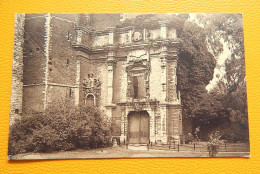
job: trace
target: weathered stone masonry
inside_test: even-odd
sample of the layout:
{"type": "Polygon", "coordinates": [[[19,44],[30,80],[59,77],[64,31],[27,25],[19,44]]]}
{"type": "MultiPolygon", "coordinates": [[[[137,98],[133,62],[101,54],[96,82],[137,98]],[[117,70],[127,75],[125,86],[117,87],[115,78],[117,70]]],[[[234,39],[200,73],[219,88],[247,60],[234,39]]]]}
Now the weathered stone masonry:
{"type": "Polygon", "coordinates": [[[19,70],[19,75],[14,73],[12,82],[11,113],[11,119],[15,118],[19,115],[42,111],[52,105],[62,101],[69,101],[77,105],[81,104],[98,106],[116,125],[117,129],[113,135],[123,142],[134,143],[167,143],[171,138],[179,142],[179,136],[182,132],[182,118],[180,92],[177,88],[177,80],[176,71],[178,59],[177,52],[178,45],[175,29],[167,27],[167,21],[160,21],[157,28],[148,28],[138,29],[132,26],[122,28],[116,27],[120,22],[120,14],[106,14],[112,22],[102,22],[102,14],[30,14],[18,16],[25,22],[17,22],[16,33],[16,39],[14,51],[14,69],[19,70]],[[23,48],[23,52],[19,51],[23,48]]]}

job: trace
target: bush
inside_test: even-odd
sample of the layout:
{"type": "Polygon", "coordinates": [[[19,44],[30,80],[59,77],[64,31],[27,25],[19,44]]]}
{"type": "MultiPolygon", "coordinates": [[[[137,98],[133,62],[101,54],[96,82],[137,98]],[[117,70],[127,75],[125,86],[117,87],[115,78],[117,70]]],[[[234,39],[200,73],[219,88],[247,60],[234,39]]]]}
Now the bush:
{"type": "Polygon", "coordinates": [[[190,133],[189,132],[187,136],[185,136],[185,144],[188,144],[193,142],[194,140],[194,138],[192,134],[190,133]]]}
{"type": "Polygon", "coordinates": [[[216,130],[215,134],[211,134],[210,136],[210,140],[208,141],[207,148],[209,152],[209,156],[211,157],[215,157],[218,152],[219,145],[221,144],[220,139],[221,136],[218,130],[217,132],[216,130]]]}
{"type": "Polygon", "coordinates": [[[13,155],[18,153],[31,152],[48,152],[64,150],[72,150],[77,148],[88,149],[107,147],[112,145],[111,138],[111,126],[110,121],[105,119],[102,115],[97,108],[89,107],[82,107],[77,108],[65,107],[60,107],[57,109],[51,108],[45,112],[41,113],[34,114],[30,116],[25,116],[20,120],[16,120],[14,124],[10,128],[9,143],[9,147],[8,154],[13,155]]]}

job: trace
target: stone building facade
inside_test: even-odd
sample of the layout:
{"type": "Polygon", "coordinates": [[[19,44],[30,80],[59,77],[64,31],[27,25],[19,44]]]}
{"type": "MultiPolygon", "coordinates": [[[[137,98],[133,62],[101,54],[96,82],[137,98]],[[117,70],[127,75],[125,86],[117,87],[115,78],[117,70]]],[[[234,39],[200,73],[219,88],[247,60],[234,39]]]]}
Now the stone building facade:
{"type": "Polygon", "coordinates": [[[10,123],[13,123],[14,118],[22,117],[23,114],[42,111],[57,102],[69,100],[76,105],[90,105],[99,107],[101,111],[115,123],[117,131],[115,131],[114,136],[120,138],[120,141],[132,144],[145,144],[150,142],[167,143],[172,138],[179,142],[179,137],[182,132],[182,118],[180,92],[177,88],[177,78],[176,73],[178,44],[176,36],[176,30],[168,25],[167,21],[159,21],[158,26],[147,28],[140,28],[132,26],[122,27],[117,26],[128,18],[126,14],[28,14],[24,15],[20,14],[16,16],[16,23],[13,70],[10,123]]]}

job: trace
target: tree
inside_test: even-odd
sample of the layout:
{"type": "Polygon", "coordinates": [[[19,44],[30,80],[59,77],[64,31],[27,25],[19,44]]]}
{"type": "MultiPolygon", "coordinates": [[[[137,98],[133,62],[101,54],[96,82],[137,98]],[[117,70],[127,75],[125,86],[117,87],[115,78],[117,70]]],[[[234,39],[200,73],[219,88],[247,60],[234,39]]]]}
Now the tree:
{"type": "Polygon", "coordinates": [[[227,136],[234,140],[248,141],[248,127],[247,104],[245,66],[243,31],[242,18],[242,14],[213,14],[209,15],[200,15],[198,18],[200,22],[205,26],[205,29],[208,34],[207,40],[210,50],[216,58],[222,53],[226,51],[230,52],[230,55],[226,59],[223,65],[221,65],[225,67],[225,74],[220,78],[218,83],[216,87],[210,92],[215,95],[218,94],[222,94],[221,102],[225,109],[228,113],[228,118],[229,126],[227,126],[226,135],[227,136]],[[228,48],[224,48],[224,44],[228,46],[228,48]]]}

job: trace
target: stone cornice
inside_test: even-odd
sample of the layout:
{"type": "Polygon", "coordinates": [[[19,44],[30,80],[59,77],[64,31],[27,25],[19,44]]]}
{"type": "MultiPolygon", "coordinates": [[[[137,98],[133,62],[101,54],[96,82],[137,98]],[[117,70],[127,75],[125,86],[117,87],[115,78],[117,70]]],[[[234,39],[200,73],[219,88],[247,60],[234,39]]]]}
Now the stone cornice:
{"type": "Polygon", "coordinates": [[[91,61],[99,61],[106,62],[107,61],[107,57],[96,58],[92,58],[86,57],[82,55],[77,55],[76,57],[82,60],[91,61]]]}
{"type": "Polygon", "coordinates": [[[167,102],[162,103],[158,104],[161,106],[166,106],[168,108],[180,108],[181,110],[182,106],[180,103],[167,102]]]}
{"type": "Polygon", "coordinates": [[[117,34],[127,33],[129,30],[133,30],[134,28],[133,26],[120,28],[112,27],[108,28],[104,30],[97,30],[97,31],[93,29],[90,29],[82,26],[78,26],[77,25],[76,30],[80,30],[84,32],[82,33],[89,35],[94,36],[98,35],[97,36],[107,35],[110,33],[108,32],[113,32],[117,34]]]}
{"type": "Polygon", "coordinates": [[[121,44],[115,45],[109,45],[97,47],[88,47],[82,44],[72,44],[72,47],[78,51],[82,51],[89,54],[96,54],[105,53],[108,51],[114,51],[122,49],[123,50],[127,49],[130,50],[144,49],[155,48],[159,48],[162,46],[173,47],[180,43],[176,41],[166,40],[154,40],[156,41],[144,42],[136,43],[132,43],[124,45],[119,45],[121,44]]]}
{"type": "Polygon", "coordinates": [[[38,83],[40,84],[24,84],[23,87],[39,86],[45,86],[45,85],[49,86],[47,85],[52,86],[66,87],[75,88],[79,88],[79,86],[75,85],[62,84],[56,83],[46,83],[48,84],[42,83],[38,83]]]}
{"type": "Polygon", "coordinates": [[[111,103],[104,106],[108,109],[112,109],[116,108],[116,105],[112,103],[111,103]]]}

